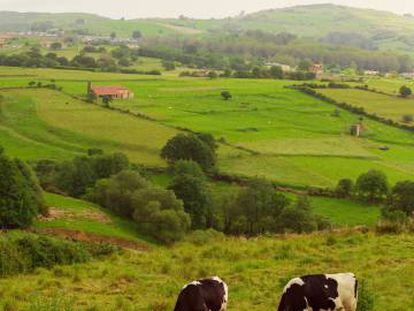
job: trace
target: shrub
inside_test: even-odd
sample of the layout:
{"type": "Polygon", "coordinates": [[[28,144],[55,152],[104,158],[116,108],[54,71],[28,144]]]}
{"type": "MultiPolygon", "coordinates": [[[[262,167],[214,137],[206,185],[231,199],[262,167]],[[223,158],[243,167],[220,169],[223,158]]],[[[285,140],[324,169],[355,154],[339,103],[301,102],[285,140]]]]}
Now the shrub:
{"type": "Polygon", "coordinates": [[[136,172],[132,171],[123,171],[107,179],[99,180],[96,184],[87,194],[87,198],[107,208],[124,217],[134,220],[139,226],[141,232],[152,236],[161,242],[170,243],[181,239],[190,227],[190,217],[184,210],[182,201],[177,199],[173,191],[166,190],[154,186],[136,172]]]}
{"type": "Polygon", "coordinates": [[[221,94],[222,98],[227,101],[228,100],[232,98],[232,94],[228,91],[222,91],[221,94]]]}
{"type": "Polygon", "coordinates": [[[62,192],[75,197],[79,197],[85,194],[87,189],[93,186],[98,179],[107,178],[123,170],[128,169],[130,165],[127,157],[123,153],[104,154],[98,149],[88,149],[88,156],[81,156],[75,157],[72,161],[68,161],[60,163],[48,160],[42,160],[36,163],[35,169],[40,179],[41,184],[46,188],[55,192],[62,192]]]}
{"type": "Polygon", "coordinates": [[[407,97],[411,95],[412,94],[412,90],[408,87],[404,85],[404,86],[401,87],[399,91],[400,95],[403,97],[407,97]]]}
{"type": "Polygon", "coordinates": [[[354,185],[353,181],[349,179],[341,179],[338,183],[336,188],[335,191],[337,196],[341,198],[348,198],[352,196],[354,185]]]}
{"type": "Polygon", "coordinates": [[[28,273],[39,267],[50,268],[55,265],[66,264],[70,264],[88,261],[95,257],[111,254],[117,251],[117,248],[111,246],[95,244],[97,245],[58,239],[34,234],[22,233],[17,234],[8,234],[0,238],[0,276],[13,275],[19,273],[28,273]]]}
{"type": "Polygon", "coordinates": [[[413,115],[405,114],[407,115],[403,115],[402,118],[403,122],[408,123],[409,123],[413,122],[414,118],[413,119],[413,115]]]}
{"type": "Polygon", "coordinates": [[[4,155],[2,149],[0,149],[0,228],[25,228],[31,225],[34,219],[38,214],[47,212],[43,201],[42,192],[37,179],[28,165],[17,159],[13,160],[4,155]]]}

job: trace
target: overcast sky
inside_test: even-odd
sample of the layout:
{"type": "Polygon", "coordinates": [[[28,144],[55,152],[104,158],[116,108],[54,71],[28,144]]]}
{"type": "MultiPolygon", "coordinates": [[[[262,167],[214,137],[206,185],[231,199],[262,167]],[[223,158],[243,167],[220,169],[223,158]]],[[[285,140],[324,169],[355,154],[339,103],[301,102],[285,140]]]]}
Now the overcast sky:
{"type": "Polygon", "coordinates": [[[284,7],[303,4],[326,3],[332,3],[358,7],[371,8],[392,11],[398,13],[414,13],[414,0],[306,0],[0,0],[0,10],[19,11],[60,12],[88,12],[116,18],[124,17],[128,18],[143,17],[176,17],[182,14],[190,17],[203,18],[233,16],[243,11],[250,12],[258,11],[264,9],[284,7]]]}

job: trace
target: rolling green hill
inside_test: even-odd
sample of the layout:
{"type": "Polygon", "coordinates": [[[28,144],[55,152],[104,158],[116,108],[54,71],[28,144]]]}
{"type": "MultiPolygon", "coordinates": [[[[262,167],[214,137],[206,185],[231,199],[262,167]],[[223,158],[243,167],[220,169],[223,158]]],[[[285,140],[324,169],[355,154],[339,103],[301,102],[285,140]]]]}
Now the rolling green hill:
{"type": "Polygon", "coordinates": [[[259,30],[276,33],[287,32],[297,35],[298,37],[320,39],[329,34],[346,34],[343,40],[344,45],[353,45],[355,40],[370,41],[375,46],[385,50],[392,50],[409,51],[414,44],[414,17],[407,15],[403,16],[388,12],[348,7],[329,4],[299,6],[281,9],[268,10],[246,15],[228,18],[203,20],[187,18],[116,20],[91,14],[68,13],[62,14],[32,13],[0,12],[0,31],[28,31],[34,26],[49,24],[50,28],[60,28],[64,30],[78,30],[82,29],[97,35],[108,35],[112,32],[116,32],[120,37],[130,37],[133,31],[139,30],[146,36],[182,35],[217,34],[226,31],[259,30]]]}

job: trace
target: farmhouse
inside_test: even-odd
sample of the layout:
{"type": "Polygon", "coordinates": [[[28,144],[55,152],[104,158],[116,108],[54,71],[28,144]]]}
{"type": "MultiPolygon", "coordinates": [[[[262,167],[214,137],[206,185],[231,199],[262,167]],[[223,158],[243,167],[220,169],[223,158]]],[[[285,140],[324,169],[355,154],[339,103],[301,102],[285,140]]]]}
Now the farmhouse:
{"type": "Polygon", "coordinates": [[[316,77],[320,77],[324,72],[324,68],[323,64],[317,63],[314,64],[309,67],[309,72],[315,73],[316,77]]]}
{"type": "Polygon", "coordinates": [[[4,35],[0,34],[0,48],[4,48],[8,42],[11,38],[9,35],[4,35]]]}
{"type": "Polygon", "coordinates": [[[381,73],[377,70],[366,70],[365,72],[364,70],[364,75],[373,76],[379,76],[380,74],[381,73]]]}
{"type": "Polygon", "coordinates": [[[90,94],[94,95],[97,98],[102,98],[107,97],[113,99],[131,99],[134,97],[134,93],[132,92],[128,89],[124,87],[118,86],[92,86],[94,87],[90,87],[90,94]]]}

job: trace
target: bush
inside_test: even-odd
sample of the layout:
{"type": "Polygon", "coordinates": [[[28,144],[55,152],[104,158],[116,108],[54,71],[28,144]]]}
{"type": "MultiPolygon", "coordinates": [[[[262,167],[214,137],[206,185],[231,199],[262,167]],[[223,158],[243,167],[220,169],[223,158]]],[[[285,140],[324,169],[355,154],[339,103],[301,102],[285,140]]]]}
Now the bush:
{"type": "Polygon", "coordinates": [[[90,260],[94,257],[111,254],[117,251],[115,247],[104,245],[84,243],[58,239],[34,234],[20,233],[18,234],[8,234],[0,238],[0,275],[2,277],[19,273],[28,273],[39,267],[50,268],[56,265],[70,264],[84,262],[90,260]]]}
{"type": "Polygon", "coordinates": [[[48,160],[42,160],[36,163],[35,168],[42,185],[49,190],[56,192],[62,192],[75,197],[83,196],[88,188],[93,186],[98,179],[107,178],[123,170],[128,169],[130,165],[127,157],[123,153],[104,154],[98,149],[88,149],[88,156],[81,156],[75,157],[72,161],[68,161],[60,163],[48,160]]]}
{"type": "Polygon", "coordinates": [[[403,122],[408,123],[409,123],[413,122],[414,118],[413,119],[413,115],[405,114],[407,115],[403,115],[402,118],[403,122]]]}
{"type": "Polygon", "coordinates": [[[228,100],[232,98],[232,94],[228,91],[222,91],[221,94],[222,98],[227,101],[228,100]]]}
{"type": "Polygon", "coordinates": [[[150,235],[160,241],[166,243],[171,243],[181,239],[190,227],[190,217],[184,210],[182,201],[177,199],[173,191],[167,190],[154,186],[136,172],[132,171],[123,171],[107,179],[103,179],[98,181],[94,188],[90,189],[87,195],[88,198],[104,207],[109,209],[122,216],[133,220],[138,224],[141,232],[150,235]]]}
{"type": "Polygon", "coordinates": [[[28,165],[17,159],[13,160],[4,155],[2,149],[0,149],[0,228],[6,229],[13,228],[25,228],[31,225],[34,219],[41,213],[46,213],[46,209],[43,201],[42,192],[37,179],[28,165]]]}
{"type": "Polygon", "coordinates": [[[352,196],[354,185],[353,181],[349,179],[341,179],[338,183],[338,184],[335,190],[336,194],[339,198],[348,198],[352,196]]]}
{"type": "Polygon", "coordinates": [[[407,97],[411,95],[412,94],[412,90],[408,87],[404,85],[404,86],[401,87],[399,91],[401,96],[403,97],[407,97]]]}

